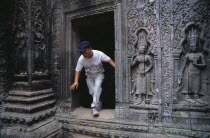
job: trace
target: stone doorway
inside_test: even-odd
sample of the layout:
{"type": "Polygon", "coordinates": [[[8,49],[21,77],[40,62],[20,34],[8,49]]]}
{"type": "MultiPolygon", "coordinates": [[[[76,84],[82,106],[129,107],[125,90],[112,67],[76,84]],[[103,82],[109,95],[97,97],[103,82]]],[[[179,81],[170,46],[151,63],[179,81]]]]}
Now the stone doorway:
{"type": "MultiPolygon", "coordinates": [[[[88,16],[72,20],[72,29],[73,33],[72,38],[73,45],[78,45],[73,47],[77,48],[79,43],[81,41],[87,40],[91,42],[92,44],[93,49],[99,50],[102,51],[114,60],[115,60],[114,54],[115,50],[115,40],[114,35],[115,37],[114,22],[114,11],[109,11],[111,12],[107,12],[88,16]]],[[[114,68],[109,65],[107,64],[109,63],[104,63],[105,73],[105,78],[103,82],[102,87],[103,90],[101,96],[101,100],[103,104],[102,107],[104,109],[114,109],[115,107],[115,72],[114,68]]],[[[86,78],[84,70],[81,72],[80,81],[80,86],[77,94],[73,94],[72,98],[72,102],[73,108],[81,107],[90,108],[90,105],[92,101],[92,99],[88,92],[88,89],[86,83],[86,78]]],[[[76,52],[79,54],[70,58],[72,58],[76,60],[78,59],[74,57],[80,57],[79,52],[76,52]]],[[[74,69],[76,65],[76,61],[73,67],[74,69]]]]}

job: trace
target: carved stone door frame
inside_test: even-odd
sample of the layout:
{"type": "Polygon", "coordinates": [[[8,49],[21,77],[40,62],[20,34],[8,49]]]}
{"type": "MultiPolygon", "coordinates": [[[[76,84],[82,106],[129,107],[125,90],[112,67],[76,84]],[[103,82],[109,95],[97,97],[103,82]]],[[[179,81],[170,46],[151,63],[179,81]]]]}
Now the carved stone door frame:
{"type": "MultiPolygon", "coordinates": [[[[75,39],[77,34],[72,26],[72,22],[73,20],[88,16],[99,14],[107,12],[114,11],[114,15],[115,35],[115,59],[114,59],[116,64],[115,73],[115,92],[116,96],[115,105],[117,106],[119,102],[124,102],[129,102],[129,94],[126,94],[126,69],[126,41],[125,14],[126,16],[125,11],[122,10],[125,5],[126,1],[120,2],[122,3],[115,2],[111,2],[107,3],[103,6],[99,4],[89,8],[82,8],[75,11],[72,11],[64,10],[64,18],[63,33],[64,37],[63,44],[61,47],[61,60],[62,64],[61,75],[61,91],[62,95],[69,95],[69,92],[71,96],[63,97],[60,98],[64,99],[71,99],[71,103],[74,104],[73,100],[77,100],[72,98],[74,97],[72,96],[76,93],[70,92],[69,88],[70,85],[73,81],[75,67],[79,56],[78,46],[79,40],[75,39]]],[[[72,107],[74,106],[76,105],[72,105],[72,107]]]]}

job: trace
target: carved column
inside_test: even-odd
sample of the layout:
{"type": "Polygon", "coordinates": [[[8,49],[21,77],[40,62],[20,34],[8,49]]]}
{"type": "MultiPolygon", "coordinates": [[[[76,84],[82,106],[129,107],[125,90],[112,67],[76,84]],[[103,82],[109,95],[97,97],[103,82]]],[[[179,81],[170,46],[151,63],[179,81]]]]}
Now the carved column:
{"type": "MultiPolygon", "coordinates": [[[[49,71],[50,66],[49,55],[50,50],[49,46],[49,33],[51,28],[49,24],[49,10],[49,2],[41,0],[16,0],[15,23],[15,41],[13,45],[15,46],[15,53],[13,56],[15,63],[12,68],[15,68],[15,72],[13,78],[14,79],[7,98],[4,101],[4,111],[1,117],[2,121],[6,123],[13,123],[13,127],[21,126],[26,132],[28,130],[27,126],[37,123],[41,121],[49,118],[55,114],[55,105],[56,101],[53,93],[52,86],[51,75],[49,71]]],[[[5,128],[9,131],[10,128],[5,128]]],[[[26,134],[23,134],[24,137],[26,134]]]]}
{"type": "Polygon", "coordinates": [[[175,80],[174,86],[175,90],[173,96],[173,103],[177,103],[178,101],[178,82],[179,72],[178,74],[179,70],[178,72],[179,64],[180,54],[179,53],[175,53],[173,54],[174,62],[174,69],[175,67],[174,74],[174,82],[175,80]]]}
{"type": "Polygon", "coordinates": [[[66,98],[62,96],[61,83],[61,63],[61,47],[63,43],[62,39],[63,21],[63,6],[62,1],[58,0],[55,4],[53,8],[53,14],[52,25],[53,27],[52,32],[53,30],[52,39],[52,52],[51,50],[52,58],[52,78],[54,86],[53,89],[54,89],[56,93],[55,93],[57,98],[66,98]]]}

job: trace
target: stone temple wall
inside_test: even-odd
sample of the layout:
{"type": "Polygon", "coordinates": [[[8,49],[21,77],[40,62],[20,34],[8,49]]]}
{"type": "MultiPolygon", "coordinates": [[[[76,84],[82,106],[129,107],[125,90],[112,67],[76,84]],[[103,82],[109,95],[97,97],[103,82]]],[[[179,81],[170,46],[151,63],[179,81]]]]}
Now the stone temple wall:
{"type": "MultiPolygon", "coordinates": [[[[188,1],[152,0],[146,1],[131,0],[127,2],[127,15],[128,35],[127,47],[128,53],[128,67],[131,65],[128,72],[130,77],[131,84],[129,85],[130,97],[130,109],[134,107],[136,111],[150,110],[155,109],[157,120],[161,122],[164,126],[174,126],[178,128],[191,128],[193,131],[205,125],[204,130],[209,124],[209,101],[207,100],[209,96],[209,44],[208,40],[209,34],[209,11],[208,6],[209,2],[205,1],[188,1]],[[133,65],[137,63],[137,67],[133,65]],[[180,124],[185,124],[184,126],[180,124]]],[[[144,121],[150,114],[138,113],[134,114],[130,111],[127,115],[121,115],[125,118],[132,116],[131,119],[135,116],[135,120],[141,120],[141,116],[143,116],[144,121]]]]}
{"type": "MultiPolygon", "coordinates": [[[[210,31],[209,27],[210,23],[209,8],[210,2],[206,0],[91,0],[59,0],[47,1],[17,0],[14,7],[14,17],[13,25],[14,45],[14,49],[10,48],[6,49],[2,48],[8,45],[8,40],[1,42],[0,57],[0,105],[1,120],[3,123],[0,136],[9,136],[13,132],[22,137],[41,137],[69,137],[73,134],[80,134],[101,137],[198,137],[210,137],[210,61],[210,47],[209,43],[210,31]],[[69,86],[72,82],[76,60],[78,56],[77,40],[75,29],[72,24],[73,20],[94,15],[99,15],[110,11],[114,13],[115,35],[115,61],[116,65],[115,72],[115,100],[114,119],[110,120],[90,119],[80,119],[73,115],[72,109],[75,104],[75,97],[74,93],[69,91],[69,86]],[[15,52],[15,56],[11,56],[10,50],[15,52]],[[48,128],[50,129],[44,135],[42,130],[46,130],[48,128]],[[9,126],[14,124],[15,131],[9,126]],[[19,98],[22,96],[27,98],[19,98]]],[[[5,38],[5,30],[1,28],[0,37],[5,38]]],[[[2,17],[2,21],[10,22],[2,17]]],[[[2,22],[0,23],[6,25],[7,23],[2,22]]]]}
{"type": "MultiPolygon", "coordinates": [[[[85,2],[78,0],[72,1],[66,0],[57,2],[55,10],[56,17],[53,24],[57,26],[57,39],[62,41],[56,41],[56,47],[60,48],[62,60],[68,66],[61,66],[61,83],[62,93],[66,98],[69,104],[72,103],[72,95],[69,95],[68,85],[71,83],[71,77],[64,77],[69,75],[73,77],[73,73],[69,73],[68,70],[75,66],[73,59],[68,59],[70,53],[75,53],[74,48],[74,40],[68,38],[73,35],[73,30],[71,27],[72,20],[113,10],[115,18],[115,63],[116,61],[115,75],[116,97],[115,118],[120,121],[145,123],[149,126],[160,125],[167,129],[163,132],[174,134],[190,136],[203,136],[201,135],[209,136],[208,131],[208,126],[210,125],[209,110],[209,80],[210,76],[209,71],[209,28],[209,1],[204,1],[188,0],[184,1],[180,0],[121,0],[117,1],[107,0],[98,1],[94,0],[89,0],[85,2]],[[58,28],[61,21],[64,25],[64,30],[58,28]],[[184,131],[178,131],[181,127],[184,131]],[[184,130],[190,130],[189,133],[184,130]]],[[[151,132],[157,131],[152,129],[146,131],[151,132]]]]}

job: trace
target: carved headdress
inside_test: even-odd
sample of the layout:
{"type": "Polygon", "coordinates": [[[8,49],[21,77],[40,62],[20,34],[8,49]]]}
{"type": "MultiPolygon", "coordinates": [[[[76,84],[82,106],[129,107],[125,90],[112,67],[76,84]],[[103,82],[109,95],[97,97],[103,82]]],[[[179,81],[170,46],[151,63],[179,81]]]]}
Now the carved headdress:
{"type": "Polygon", "coordinates": [[[203,51],[201,50],[208,51],[206,48],[205,42],[206,42],[203,35],[203,28],[202,30],[201,25],[197,24],[193,22],[194,23],[191,23],[187,24],[185,28],[182,30],[182,34],[183,38],[180,44],[182,46],[183,50],[181,50],[185,53],[188,53],[189,51],[190,46],[196,46],[198,50],[199,51],[203,51]]]}
{"type": "MultiPolygon", "coordinates": [[[[135,32],[135,39],[136,39],[133,45],[134,49],[137,50],[138,48],[139,43],[141,45],[146,45],[146,50],[147,48],[146,53],[147,54],[151,53],[151,44],[148,39],[148,32],[146,28],[142,27],[138,28],[135,32]]],[[[136,51],[133,53],[137,53],[136,51]]]]}

